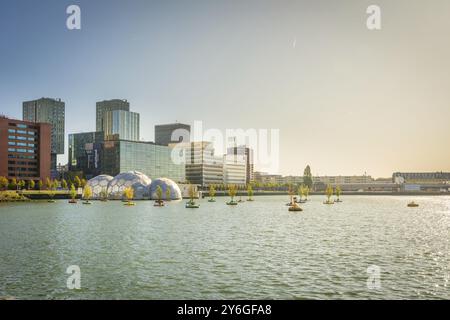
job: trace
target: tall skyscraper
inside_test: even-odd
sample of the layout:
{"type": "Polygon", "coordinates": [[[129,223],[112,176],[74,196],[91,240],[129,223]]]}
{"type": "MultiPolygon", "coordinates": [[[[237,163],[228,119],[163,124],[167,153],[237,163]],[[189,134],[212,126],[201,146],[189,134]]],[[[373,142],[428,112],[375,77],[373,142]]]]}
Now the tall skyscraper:
{"type": "Polygon", "coordinates": [[[116,99],[112,99],[114,100],[107,100],[101,101],[96,103],[96,131],[98,132],[102,131],[104,132],[103,126],[104,120],[104,114],[109,111],[119,110],[126,111],[130,111],[130,105],[128,101],[126,100],[116,99]]]}
{"type": "Polygon", "coordinates": [[[101,159],[102,143],[104,140],[104,136],[103,132],[87,132],[83,133],[69,134],[69,150],[68,159],[69,161],[68,166],[70,171],[82,171],[88,177],[89,177],[101,174],[101,159]]]}
{"type": "Polygon", "coordinates": [[[125,100],[120,100],[116,99],[101,102],[97,102],[96,118],[97,132],[103,132],[106,139],[114,135],[118,135],[121,140],[139,141],[140,137],[140,115],[137,113],[129,111],[129,102],[125,100]]]}
{"type": "Polygon", "coordinates": [[[38,123],[47,123],[51,124],[51,169],[56,171],[57,159],[57,154],[64,154],[65,144],[64,145],[65,135],[65,103],[61,99],[41,98],[41,99],[23,102],[23,120],[38,123]]]}
{"type": "Polygon", "coordinates": [[[172,143],[185,142],[190,142],[190,125],[179,123],[172,123],[174,124],[155,125],[155,143],[159,145],[164,145],[166,146],[172,143]]]}
{"type": "Polygon", "coordinates": [[[114,110],[112,111],[108,111],[104,113],[104,119],[103,126],[105,137],[109,137],[113,135],[118,135],[121,140],[139,141],[140,137],[140,115],[134,112],[119,110],[114,110]]]}
{"type": "Polygon", "coordinates": [[[0,117],[0,175],[9,179],[15,178],[18,180],[44,180],[50,177],[51,134],[51,125],[46,123],[38,123],[9,119],[5,117],[0,117]]]}

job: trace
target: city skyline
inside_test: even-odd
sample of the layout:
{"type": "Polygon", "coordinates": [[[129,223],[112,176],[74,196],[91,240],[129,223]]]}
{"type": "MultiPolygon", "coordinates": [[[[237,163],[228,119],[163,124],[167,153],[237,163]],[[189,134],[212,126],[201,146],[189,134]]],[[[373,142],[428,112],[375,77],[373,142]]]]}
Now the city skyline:
{"type": "Polygon", "coordinates": [[[154,141],[153,125],[178,122],[191,124],[196,120],[202,120],[206,129],[280,128],[280,175],[302,175],[305,165],[311,165],[314,175],[361,175],[366,172],[374,177],[390,177],[395,171],[450,171],[450,151],[446,149],[450,129],[448,125],[450,114],[448,88],[450,84],[448,55],[450,48],[441,38],[450,28],[445,14],[450,8],[449,2],[437,1],[432,4],[401,1],[394,3],[378,1],[383,13],[383,29],[375,32],[365,29],[367,1],[352,1],[348,4],[289,2],[275,10],[270,2],[218,3],[148,3],[144,1],[134,1],[126,6],[117,1],[76,2],[82,9],[82,30],[70,31],[65,28],[65,9],[71,1],[43,1],[37,6],[20,0],[13,6],[0,4],[0,27],[9,32],[2,32],[0,90],[3,99],[1,113],[21,120],[22,102],[44,97],[61,98],[66,104],[66,146],[62,164],[67,162],[67,137],[69,133],[88,132],[95,130],[95,103],[107,99],[128,99],[133,110],[141,114],[141,140],[154,141]],[[35,16],[44,18],[46,22],[35,25],[35,16]],[[417,24],[407,23],[413,17],[417,24]]]}

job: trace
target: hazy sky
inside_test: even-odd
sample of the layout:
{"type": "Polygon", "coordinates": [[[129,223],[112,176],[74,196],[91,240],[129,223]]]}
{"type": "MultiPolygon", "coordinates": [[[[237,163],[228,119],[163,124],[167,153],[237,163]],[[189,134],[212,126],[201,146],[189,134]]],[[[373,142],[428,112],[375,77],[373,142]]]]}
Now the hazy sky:
{"type": "Polygon", "coordinates": [[[375,177],[391,175],[393,171],[450,171],[450,0],[419,1],[343,0],[278,1],[246,0],[164,1],[132,0],[128,1],[2,0],[0,4],[0,112],[20,119],[22,101],[43,97],[62,98],[66,103],[66,133],[93,131],[95,127],[95,102],[103,99],[124,98],[130,101],[132,110],[141,113],[141,138],[153,141],[153,126],[158,123],[203,121],[205,128],[280,128],[280,174],[302,174],[304,166],[310,164],[315,175],[347,175],[368,173],[375,177]],[[380,5],[382,12],[382,31],[369,31],[366,27],[366,8],[371,4],[380,5]],[[81,8],[82,30],[70,31],[66,28],[66,6],[77,3],[81,8]]]}

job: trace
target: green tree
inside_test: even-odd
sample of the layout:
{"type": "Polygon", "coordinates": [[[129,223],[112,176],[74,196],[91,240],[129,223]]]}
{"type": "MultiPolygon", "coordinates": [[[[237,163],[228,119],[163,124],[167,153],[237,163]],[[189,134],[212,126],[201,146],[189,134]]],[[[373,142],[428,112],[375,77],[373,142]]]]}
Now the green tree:
{"type": "Polygon", "coordinates": [[[76,200],[75,199],[77,195],[77,192],[75,188],[74,184],[71,184],[70,191],[70,195],[72,200],[76,200]]]}
{"type": "Polygon", "coordinates": [[[126,188],[125,189],[123,195],[125,196],[129,203],[132,199],[133,201],[134,195],[134,189],[132,187],[128,187],[126,188]]]}
{"type": "Polygon", "coordinates": [[[8,185],[8,179],[6,177],[2,176],[0,178],[0,189],[4,190],[7,189],[8,185]]]}
{"type": "Polygon", "coordinates": [[[35,184],[34,180],[29,180],[28,183],[28,188],[29,190],[33,190],[35,188],[35,184]]]}
{"type": "Polygon", "coordinates": [[[76,188],[79,188],[81,185],[81,181],[79,177],[77,176],[75,176],[74,180],[74,184],[76,188]]]}
{"type": "Polygon", "coordinates": [[[309,165],[308,164],[304,170],[303,181],[304,185],[311,189],[313,185],[313,181],[312,176],[311,169],[309,165]]]}
{"type": "Polygon", "coordinates": [[[250,184],[248,184],[247,188],[248,200],[252,200],[253,194],[254,194],[252,185],[250,184]]]}
{"type": "Polygon", "coordinates": [[[327,185],[327,187],[325,191],[325,193],[327,197],[327,202],[331,202],[330,199],[333,194],[333,190],[334,191],[332,186],[331,185],[327,185]]]}
{"type": "Polygon", "coordinates": [[[340,186],[338,186],[340,185],[336,186],[335,191],[336,196],[338,201],[340,201],[340,196],[342,192],[342,190],[340,186]]]}
{"type": "Polygon", "coordinates": [[[20,180],[18,183],[19,190],[23,190],[25,188],[26,182],[24,180],[20,180]]]}
{"type": "Polygon", "coordinates": [[[171,191],[169,186],[167,186],[166,191],[166,200],[169,201],[171,200],[171,191]]]}
{"type": "Polygon", "coordinates": [[[216,190],[214,185],[212,183],[209,187],[209,193],[210,199],[214,199],[214,198],[216,194],[216,190]]]}
{"type": "Polygon", "coordinates": [[[83,190],[83,198],[88,201],[92,198],[93,193],[92,192],[92,188],[88,185],[86,185],[83,190]]]}
{"type": "Polygon", "coordinates": [[[43,186],[43,182],[44,181],[40,180],[38,182],[38,189],[41,190],[42,190],[43,186]]]}
{"type": "Polygon", "coordinates": [[[234,196],[235,197],[237,193],[237,189],[236,185],[231,184],[231,185],[228,186],[228,193],[231,198],[231,202],[235,201],[234,200],[234,196]]]}
{"type": "Polygon", "coordinates": [[[80,185],[83,189],[85,187],[87,183],[86,179],[82,178],[84,179],[81,179],[81,181],[80,185]]]}
{"type": "Polygon", "coordinates": [[[161,187],[161,186],[158,185],[156,189],[156,194],[158,202],[161,202],[162,200],[163,191],[161,187]]]}
{"type": "Polygon", "coordinates": [[[53,184],[52,185],[52,181],[48,178],[46,178],[46,180],[45,185],[47,190],[50,190],[51,189],[53,184]]]}
{"type": "Polygon", "coordinates": [[[12,178],[10,181],[9,185],[9,189],[12,190],[16,190],[17,188],[17,182],[16,178],[12,178]]]}
{"type": "Polygon", "coordinates": [[[61,184],[61,188],[63,189],[67,189],[68,187],[67,181],[64,179],[62,179],[61,184]]]}

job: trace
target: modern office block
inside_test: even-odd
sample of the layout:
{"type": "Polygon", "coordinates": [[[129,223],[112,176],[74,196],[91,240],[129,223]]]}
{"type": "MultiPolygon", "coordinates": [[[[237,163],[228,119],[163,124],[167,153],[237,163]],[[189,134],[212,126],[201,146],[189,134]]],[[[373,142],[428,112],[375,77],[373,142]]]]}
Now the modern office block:
{"type": "Polygon", "coordinates": [[[164,177],[168,178],[177,182],[185,182],[185,168],[184,164],[178,164],[172,161],[171,155],[172,151],[171,147],[157,145],[151,142],[143,142],[123,140],[116,136],[111,139],[107,140],[103,143],[102,158],[102,173],[114,176],[122,172],[133,171],[138,171],[143,173],[152,179],[164,177]]]}
{"type": "Polygon", "coordinates": [[[223,183],[228,185],[231,184],[241,186],[245,186],[247,179],[247,157],[244,155],[238,155],[230,154],[232,155],[226,154],[228,155],[224,155],[223,168],[223,183]]]}
{"type": "Polygon", "coordinates": [[[103,132],[88,132],[84,133],[69,134],[69,155],[68,153],[69,167],[69,171],[82,171],[88,178],[97,175],[101,173],[101,155],[103,146],[104,136],[103,132]]]}
{"type": "Polygon", "coordinates": [[[170,124],[158,125],[155,126],[155,143],[159,145],[168,145],[172,143],[186,142],[190,142],[190,129],[191,131],[190,125],[179,123],[170,124]]]}
{"type": "Polygon", "coordinates": [[[243,146],[231,147],[227,149],[227,154],[230,155],[238,155],[245,156],[246,158],[246,183],[249,184],[249,183],[254,181],[254,162],[253,149],[250,148],[244,145],[243,146]]]}
{"type": "Polygon", "coordinates": [[[126,100],[116,99],[112,99],[114,100],[107,100],[101,101],[96,103],[96,130],[97,132],[104,131],[104,116],[106,112],[111,111],[119,110],[126,111],[130,111],[130,105],[128,101],[126,100]]]}
{"type": "Polygon", "coordinates": [[[52,170],[56,171],[57,161],[57,154],[64,154],[65,148],[64,140],[65,138],[65,103],[61,99],[41,98],[41,99],[23,102],[23,120],[38,123],[47,123],[51,124],[51,166],[52,170]]]}
{"type": "Polygon", "coordinates": [[[103,127],[105,138],[114,135],[118,135],[120,139],[125,140],[135,141],[139,141],[140,137],[140,117],[138,113],[128,111],[118,110],[114,110],[112,111],[106,111],[104,114],[103,123],[103,127]]]}
{"type": "Polygon", "coordinates": [[[51,141],[51,125],[46,123],[37,123],[11,119],[4,117],[0,117],[0,175],[9,179],[15,178],[18,180],[44,180],[50,177],[51,141]]]}

